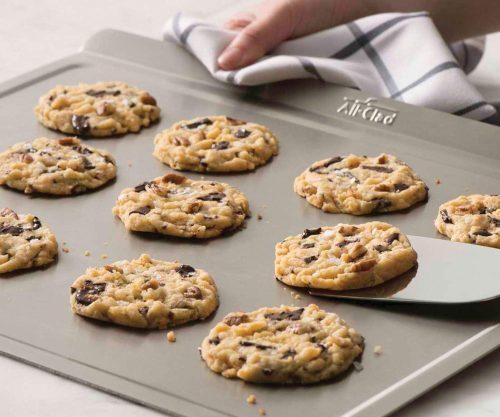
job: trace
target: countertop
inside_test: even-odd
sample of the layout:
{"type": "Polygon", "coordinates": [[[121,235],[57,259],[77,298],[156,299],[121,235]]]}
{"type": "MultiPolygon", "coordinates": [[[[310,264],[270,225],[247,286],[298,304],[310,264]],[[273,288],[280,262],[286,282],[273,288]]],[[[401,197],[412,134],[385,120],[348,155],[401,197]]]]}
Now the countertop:
{"type": "MultiPolygon", "coordinates": [[[[149,0],[145,2],[130,0],[87,0],[83,2],[54,0],[3,0],[0,4],[0,49],[2,56],[0,63],[0,82],[57,59],[74,53],[90,35],[104,28],[115,28],[159,39],[164,22],[177,11],[196,12],[206,16],[217,12],[219,21],[238,5],[249,1],[219,0],[185,0],[181,3],[173,0],[149,0]]],[[[83,417],[93,416],[150,417],[164,415],[5,357],[0,356],[0,416],[83,417]]],[[[393,417],[494,417],[500,414],[500,350],[497,350],[394,414],[393,417]]],[[[500,102],[500,33],[488,38],[485,57],[471,78],[487,99],[500,102]]]]}

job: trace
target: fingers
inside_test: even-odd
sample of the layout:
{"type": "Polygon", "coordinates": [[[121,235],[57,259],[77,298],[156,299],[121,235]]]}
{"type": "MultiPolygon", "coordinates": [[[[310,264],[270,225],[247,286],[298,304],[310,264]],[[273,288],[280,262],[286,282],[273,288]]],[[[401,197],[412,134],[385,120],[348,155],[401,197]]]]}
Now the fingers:
{"type": "Polygon", "coordinates": [[[256,19],[255,14],[250,12],[241,12],[234,16],[228,21],[224,25],[224,27],[230,30],[241,30],[247,26],[256,19]]]}
{"type": "Polygon", "coordinates": [[[289,37],[293,31],[295,22],[294,10],[292,6],[293,2],[285,1],[277,1],[271,8],[267,8],[265,12],[246,25],[241,21],[243,27],[237,36],[218,58],[218,63],[221,69],[228,70],[236,69],[250,64],[261,58],[264,54],[289,37]]]}

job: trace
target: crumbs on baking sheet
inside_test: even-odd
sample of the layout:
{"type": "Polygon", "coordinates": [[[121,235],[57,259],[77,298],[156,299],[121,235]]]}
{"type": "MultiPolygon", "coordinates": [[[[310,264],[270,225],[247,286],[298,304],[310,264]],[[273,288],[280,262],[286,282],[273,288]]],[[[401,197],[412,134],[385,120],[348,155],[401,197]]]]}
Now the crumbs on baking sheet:
{"type": "Polygon", "coordinates": [[[440,185],[441,183],[441,181],[438,177],[435,181],[436,186],[437,185],[440,185]]]}
{"type": "Polygon", "coordinates": [[[382,346],[378,345],[376,345],[373,350],[376,355],[379,356],[383,353],[383,349],[382,346]]]}
{"type": "Polygon", "coordinates": [[[168,342],[172,343],[176,342],[176,335],[174,331],[169,331],[167,334],[167,338],[168,342]]]}
{"type": "Polygon", "coordinates": [[[100,258],[103,259],[103,260],[108,258],[108,254],[104,253],[100,255],[100,258]]]}
{"type": "Polygon", "coordinates": [[[265,409],[263,408],[259,408],[258,413],[259,411],[259,415],[264,416],[267,414],[265,409]]]}
{"type": "Polygon", "coordinates": [[[92,253],[88,250],[87,249],[84,253],[84,256],[90,256],[91,254],[92,253]]]}
{"type": "Polygon", "coordinates": [[[246,400],[247,403],[252,405],[256,404],[257,400],[255,395],[253,394],[252,394],[248,396],[246,400]]]}

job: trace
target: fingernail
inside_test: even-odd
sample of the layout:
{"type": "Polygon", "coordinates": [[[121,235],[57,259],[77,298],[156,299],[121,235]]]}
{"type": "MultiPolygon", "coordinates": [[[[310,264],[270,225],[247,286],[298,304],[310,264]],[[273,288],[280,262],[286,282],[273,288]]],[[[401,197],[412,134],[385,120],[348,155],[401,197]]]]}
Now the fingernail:
{"type": "Polygon", "coordinates": [[[243,55],[241,49],[234,47],[229,47],[219,56],[218,61],[219,66],[224,69],[230,69],[234,68],[242,61],[243,55]]]}

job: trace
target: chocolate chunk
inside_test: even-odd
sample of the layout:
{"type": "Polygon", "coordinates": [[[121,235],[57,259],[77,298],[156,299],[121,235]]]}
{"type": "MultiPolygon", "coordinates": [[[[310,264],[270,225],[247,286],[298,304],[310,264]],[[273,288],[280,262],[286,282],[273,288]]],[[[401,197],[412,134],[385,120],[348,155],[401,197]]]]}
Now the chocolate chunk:
{"type": "Polygon", "coordinates": [[[39,237],[35,236],[28,236],[27,238],[26,236],[26,241],[30,242],[32,240],[36,240],[40,239],[39,237]]]}
{"type": "Polygon", "coordinates": [[[492,236],[492,235],[493,234],[488,231],[483,229],[472,233],[473,235],[477,236],[481,236],[485,237],[492,236]]]}
{"type": "Polygon", "coordinates": [[[156,106],[157,104],[157,102],[155,98],[148,93],[143,93],[142,95],[141,93],[140,100],[142,104],[156,106]]]}
{"type": "Polygon", "coordinates": [[[359,238],[347,238],[340,242],[335,245],[338,246],[340,248],[347,246],[347,245],[352,243],[359,242],[359,238]]]}
{"type": "Polygon", "coordinates": [[[239,128],[234,134],[235,137],[238,138],[244,138],[248,137],[251,133],[251,131],[244,128],[239,128]]]}
{"type": "Polygon", "coordinates": [[[89,305],[98,299],[100,294],[105,291],[106,283],[94,283],[88,279],[82,288],[77,290],[75,295],[76,301],[80,304],[85,305],[89,305]]]}
{"type": "Polygon", "coordinates": [[[136,213],[138,214],[145,215],[151,211],[151,208],[147,207],[140,207],[136,209],[129,212],[129,216],[132,214],[136,213]]]}
{"type": "Polygon", "coordinates": [[[218,192],[214,192],[204,196],[202,196],[197,198],[198,200],[207,201],[214,201],[219,202],[224,198],[226,197],[225,193],[218,192]]]}
{"type": "Polygon", "coordinates": [[[361,165],[361,168],[378,172],[388,173],[392,173],[393,171],[393,169],[388,167],[381,166],[377,166],[361,165]]]}
{"type": "Polygon", "coordinates": [[[440,213],[441,217],[444,223],[453,224],[453,220],[452,219],[449,215],[446,209],[444,209],[440,211],[440,213]]]}
{"type": "Polygon", "coordinates": [[[149,307],[145,306],[142,307],[138,309],[140,310],[138,310],[141,315],[146,316],[149,310],[149,307]]]}
{"type": "Polygon", "coordinates": [[[397,183],[395,184],[394,185],[394,189],[396,193],[398,193],[405,190],[409,188],[409,185],[402,183],[397,183]]]}
{"type": "Polygon", "coordinates": [[[72,149],[79,153],[86,155],[94,153],[93,152],[93,151],[86,147],[81,145],[76,145],[72,147],[72,149]]]}
{"type": "Polygon", "coordinates": [[[212,145],[212,148],[218,150],[222,150],[227,149],[230,145],[231,144],[227,141],[222,141],[212,145]]]}
{"type": "Polygon", "coordinates": [[[243,340],[239,342],[240,346],[247,347],[251,347],[253,346],[260,350],[274,349],[273,348],[273,346],[268,346],[256,343],[249,341],[243,340]]]}
{"type": "Polygon", "coordinates": [[[90,170],[95,168],[95,167],[86,157],[82,157],[83,159],[84,165],[84,169],[86,170],[90,170]]]}
{"type": "Polygon", "coordinates": [[[2,226],[4,225],[0,226],[0,234],[9,234],[15,236],[19,236],[24,230],[23,228],[16,226],[2,226]]]}
{"type": "Polygon", "coordinates": [[[77,135],[83,136],[87,136],[90,134],[91,130],[90,124],[87,116],[79,115],[72,115],[71,122],[72,126],[74,129],[77,135]]]}
{"type": "Polygon", "coordinates": [[[344,158],[340,156],[335,156],[337,157],[333,157],[321,165],[317,166],[318,167],[313,167],[309,169],[310,172],[314,172],[322,168],[325,168],[331,165],[342,161],[344,158]]]}
{"type": "Polygon", "coordinates": [[[334,173],[339,176],[344,177],[351,179],[354,179],[354,183],[355,183],[359,184],[360,182],[358,178],[349,171],[344,171],[344,169],[336,169],[335,168],[334,173]]]}
{"type": "Polygon", "coordinates": [[[248,319],[248,316],[244,315],[240,315],[242,316],[231,316],[227,317],[222,321],[226,324],[230,326],[236,326],[244,322],[248,319]]]}
{"type": "Polygon", "coordinates": [[[328,350],[328,347],[325,345],[321,343],[316,343],[315,346],[321,349],[321,353],[328,350]]]}
{"type": "Polygon", "coordinates": [[[304,261],[307,265],[308,264],[318,259],[318,256],[310,256],[305,258],[304,257],[304,261]]]}
{"type": "Polygon", "coordinates": [[[77,289],[73,287],[70,287],[70,293],[73,294],[77,291],[77,289]]]}
{"type": "Polygon", "coordinates": [[[213,121],[208,118],[203,118],[205,119],[188,124],[187,124],[182,127],[189,129],[195,129],[199,127],[200,126],[207,125],[205,126],[212,125],[213,123],[213,121]]]}
{"type": "Polygon", "coordinates": [[[39,229],[42,225],[42,224],[38,217],[34,216],[32,222],[32,226],[30,230],[35,230],[39,229]]]}
{"type": "Polygon", "coordinates": [[[287,357],[291,357],[293,358],[296,354],[297,353],[296,350],[292,349],[288,349],[288,350],[284,352],[281,358],[284,359],[289,358],[287,357]]]}
{"type": "Polygon", "coordinates": [[[117,96],[121,94],[121,91],[119,90],[96,90],[92,89],[87,91],[86,90],[86,94],[93,97],[102,97],[106,95],[117,96]]]}
{"type": "Polygon", "coordinates": [[[19,218],[16,212],[13,210],[9,208],[5,208],[0,211],[0,216],[10,216],[10,215],[14,217],[15,219],[19,219],[19,218]]]}
{"type": "Polygon", "coordinates": [[[302,239],[304,239],[312,235],[316,235],[321,233],[322,232],[322,228],[320,226],[319,228],[313,229],[305,229],[302,235],[302,239]]]}
{"type": "Polygon", "coordinates": [[[306,249],[315,247],[315,243],[306,243],[302,245],[301,248],[306,249]]]}
{"type": "Polygon", "coordinates": [[[263,374],[267,376],[269,376],[273,373],[273,369],[269,368],[263,368],[262,371],[263,374]]]}
{"type": "Polygon", "coordinates": [[[215,336],[215,337],[208,340],[209,344],[218,345],[220,342],[220,338],[217,336],[215,336]]]}
{"type": "Polygon", "coordinates": [[[301,315],[304,310],[304,308],[300,308],[289,312],[285,311],[277,313],[270,313],[265,315],[265,317],[271,320],[280,320],[278,321],[290,319],[291,320],[299,320],[301,317],[301,315]]]}
{"type": "Polygon", "coordinates": [[[490,216],[488,216],[489,220],[496,226],[494,227],[500,227],[500,219],[495,218],[490,216]]]}
{"type": "Polygon", "coordinates": [[[141,192],[146,190],[146,187],[154,183],[152,182],[144,182],[134,187],[134,191],[137,192],[141,192]]]}
{"type": "Polygon", "coordinates": [[[386,240],[386,241],[390,246],[394,241],[399,240],[399,233],[392,233],[386,240]]]}
{"type": "Polygon", "coordinates": [[[380,253],[388,251],[390,251],[390,249],[385,246],[381,245],[376,245],[375,244],[374,249],[380,253]]]}
{"type": "Polygon", "coordinates": [[[371,200],[375,202],[376,202],[375,211],[379,211],[389,207],[392,205],[391,201],[390,201],[386,199],[378,199],[376,200],[371,200]]]}
{"type": "Polygon", "coordinates": [[[170,182],[175,184],[179,184],[183,183],[186,179],[187,178],[182,175],[174,173],[171,173],[164,175],[161,180],[163,182],[170,182]]]}
{"type": "Polygon", "coordinates": [[[195,286],[190,286],[192,287],[187,288],[185,292],[184,293],[184,297],[187,298],[201,299],[203,298],[202,293],[199,287],[195,286]]]}
{"type": "Polygon", "coordinates": [[[179,273],[182,277],[190,277],[195,275],[196,271],[193,267],[189,265],[183,264],[175,269],[175,271],[179,273]]]}

